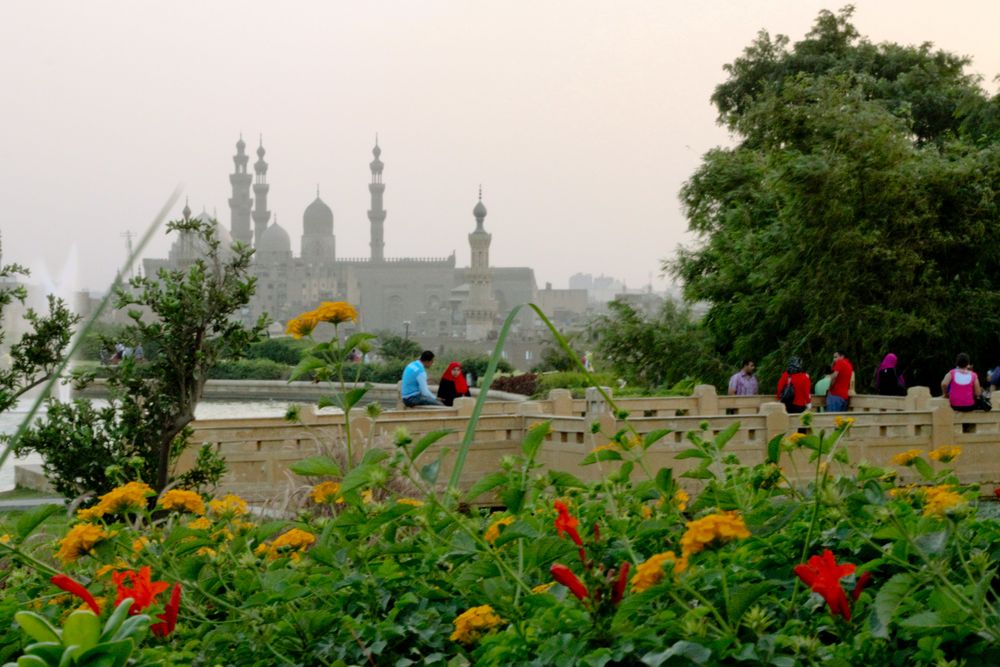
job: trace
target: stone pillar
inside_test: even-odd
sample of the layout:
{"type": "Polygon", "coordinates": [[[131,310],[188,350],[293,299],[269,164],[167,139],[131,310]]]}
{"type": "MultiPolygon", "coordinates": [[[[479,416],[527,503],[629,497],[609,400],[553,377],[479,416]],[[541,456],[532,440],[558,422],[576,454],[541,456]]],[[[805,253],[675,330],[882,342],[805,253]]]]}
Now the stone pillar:
{"type": "Polygon", "coordinates": [[[462,417],[469,417],[472,415],[476,401],[476,398],[466,397],[459,397],[454,400],[454,407],[457,411],[457,416],[462,417]]]}
{"type": "Polygon", "coordinates": [[[519,404],[517,407],[517,414],[523,416],[541,416],[543,413],[540,404],[534,401],[527,401],[519,404]]]}
{"type": "Polygon", "coordinates": [[[318,423],[318,416],[316,412],[316,406],[311,403],[299,406],[299,418],[302,424],[310,425],[318,423]]]}
{"type": "Polygon", "coordinates": [[[697,415],[702,416],[715,416],[719,415],[718,398],[715,387],[712,385],[703,384],[695,386],[692,395],[698,400],[697,415]]]}
{"type": "Polygon", "coordinates": [[[760,405],[759,414],[766,416],[766,428],[767,434],[766,441],[770,441],[774,437],[787,433],[789,429],[789,417],[784,404],[779,402],[767,402],[760,405]]]}
{"type": "Polygon", "coordinates": [[[908,387],[905,403],[905,411],[921,411],[929,409],[929,402],[931,398],[929,387],[920,386],[908,387]]]}
{"type": "Polygon", "coordinates": [[[942,446],[954,444],[954,412],[951,408],[947,399],[938,398],[930,399],[931,407],[931,422],[932,428],[930,448],[934,449],[942,446]]]}
{"type": "MultiPolygon", "coordinates": [[[[588,387],[585,391],[585,396],[587,408],[586,409],[588,419],[592,420],[596,418],[600,415],[608,411],[608,405],[601,394],[596,387],[588,387]]],[[[608,387],[601,387],[608,396],[612,396],[612,390],[608,387]]]]}
{"type": "Polygon", "coordinates": [[[551,389],[548,394],[548,400],[553,403],[553,407],[552,414],[560,416],[569,416],[572,412],[572,392],[567,389],[551,389]]]}

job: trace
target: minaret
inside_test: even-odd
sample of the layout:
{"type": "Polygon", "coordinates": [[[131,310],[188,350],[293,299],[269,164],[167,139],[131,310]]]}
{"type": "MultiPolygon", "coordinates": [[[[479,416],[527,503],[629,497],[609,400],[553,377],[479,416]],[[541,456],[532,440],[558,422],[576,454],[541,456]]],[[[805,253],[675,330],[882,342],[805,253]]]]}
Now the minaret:
{"type": "Polygon", "coordinates": [[[484,228],[484,220],[488,212],[482,201],[482,192],[480,187],[479,200],[473,210],[473,214],[476,220],[476,229],[468,235],[471,253],[471,265],[468,273],[469,297],[465,307],[466,339],[472,341],[484,340],[492,330],[497,313],[497,304],[492,292],[492,274],[489,264],[489,251],[491,236],[484,228]]]}
{"type": "Polygon", "coordinates": [[[230,233],[234,241],[238,241],[249,246],[252,240],[252,234],[250,223],[252,200],[250,196],[250,189],[252,177],[247,171],[248,157],[245,153],[246,145],[241,135],[236,145],[237,151],[233,158],[235,168],[230,177],[232,189],[232,196],[229,200],[231,215],[231,226],[230,233]]]}
{"type": "Polygon", "coordinates": [[[381,150],[378,144],[377,134],[373,151],[374,159],[370,164],[372,179],[368,187],[370,192],[371,200],[371,207],[367,214],[370,221],[370,254],[372,262],[382,262],[384,258],[384,245],[383,226],[387,213],[383,207],[383,195],[385,187],[382,178],[383,164],[380,158],[381,150]]]}
{"type": "Polygon", "coordinates": [[[268,163],[263,159],[266,152],[262,144],[262,135],[256,152],[258,159],[254,164],[255,177],[253,187],[255,198],[255,207],[252,215],[254,223],[254,241],[255,247],[262,237],[270,219],[270,213],[267,209],[267,198],[269,187],[267,180],[268,163]]]}

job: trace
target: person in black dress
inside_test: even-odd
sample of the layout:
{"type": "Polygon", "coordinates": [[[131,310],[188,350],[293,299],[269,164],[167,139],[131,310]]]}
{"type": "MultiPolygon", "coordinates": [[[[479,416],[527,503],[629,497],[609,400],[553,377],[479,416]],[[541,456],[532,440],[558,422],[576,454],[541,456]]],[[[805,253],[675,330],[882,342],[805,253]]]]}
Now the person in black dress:
{"type": "Polygon", "coordinates": [[[437,397],[445,406],[452,406],[454,402],[455,398],[471,396],[461,365],[457,362],[453,362],[448,365],[439,383],[437,397]]]}

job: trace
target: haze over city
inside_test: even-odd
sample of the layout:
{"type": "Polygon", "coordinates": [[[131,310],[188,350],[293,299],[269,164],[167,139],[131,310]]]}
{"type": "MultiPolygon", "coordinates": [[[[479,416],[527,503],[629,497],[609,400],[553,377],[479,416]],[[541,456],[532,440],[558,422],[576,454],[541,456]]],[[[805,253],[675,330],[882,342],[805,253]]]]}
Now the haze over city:
{"type": "MultiPolygon", "coordinates": [[[[231,157],[241,131],[252,152],[262,133],[270,169],[270,208],[298,245],[303,211],[319,189],[334,213],[339,256],[368,255],[368,164],[377,132],[385,166],[386,255],[444,256],[456,250],[458,265],[469,264],[466,236],[475,226],[471,211],[482,183],[494,265],[534,267],[538,283],[563,286],[575,271],[611,274],[631,287],[668,285],[659,274],[661,260],[690,239],[676,193],[707,150],[730,140],[708,98],[724,77],[722,66],[737,57],[761,29],[801,39],[821,9],[837,10],[843,3],[811,1],[710,2],[362,3],[301,2],[284,6],[256,1],[203,3],[49,2],[8,4],[0,30],[0,70],[5,87],[0,178],[4,184],[3,258],[58,276],[77,248],[75,287],[104,290],[126,258],[122,231],[141,232],[178,182],[196,213],[204,207],[228,227],[231,157]]],[[[1000,11],[998,2],[952,2],[942,15],[939,2],[857,1],[854,24],[873,41],[924,42],[970,57],[986,88],[995,92],[1000,60],[995,37],[1000,11]]],[[[145,255],[164,256],[171,240],[159,234],[145,255]]],[[[179,218],[184,196],[169,216],[179,218]]]]}

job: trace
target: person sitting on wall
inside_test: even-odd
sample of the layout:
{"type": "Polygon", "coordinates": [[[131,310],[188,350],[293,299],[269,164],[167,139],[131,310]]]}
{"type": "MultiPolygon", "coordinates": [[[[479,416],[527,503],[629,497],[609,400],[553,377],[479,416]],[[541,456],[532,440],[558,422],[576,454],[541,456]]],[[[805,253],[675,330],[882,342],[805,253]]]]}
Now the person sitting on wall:
{"type": "Polygon", "coordinates": [[[427,382],[427,370],[432,366],[435,355],[431,350],[425,350],[421,354],[419,359],[412,362],[405,367],[402,377],[401,390],[401,396],[403,403],[406,407],[413,407],[425,405],[444,407],[430,391],[427,382]]]}
{"type": "Polygon", "coordinates": [[[455,398],[472,396],[469,388],[460,363],[456,362],[451,362],[448,366],[439,382],[437,397],[445,406],[453,406],[455,398]]]}
{"type": "Polygon", "coordinates": [[[981,398],[982,390],[978,377],[972,368],[968,354],[962,352],[957,356],[956,367],[945,375],[941,383],[943,395],[948,397],[950,405],[954,411],[967,412],[977,409],[977,399],[981,398]]]}

